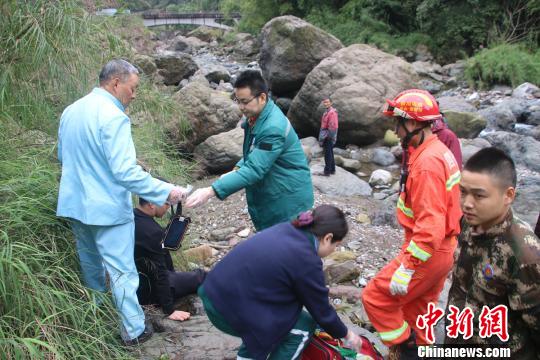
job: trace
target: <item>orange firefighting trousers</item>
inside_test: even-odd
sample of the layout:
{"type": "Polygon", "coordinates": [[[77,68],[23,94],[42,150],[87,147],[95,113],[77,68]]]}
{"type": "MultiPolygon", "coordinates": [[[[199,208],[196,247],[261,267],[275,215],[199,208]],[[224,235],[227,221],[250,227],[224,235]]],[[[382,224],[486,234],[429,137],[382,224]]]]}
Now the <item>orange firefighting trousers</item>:
{"type": "Polygon", "coordinates": [[[417,266],[408,288],[408,293],[403,296],[398,295],[394,296],[388,291],[392,276],[401,263],[402,252],[388,264],[369,282],[362,295],[363,304],[369,318],[384,343],[389,346],[401,343],[408,339],[412,328],[416,335],[416,341],[418,345],[428,344],[425,335],[425,329],[421,330],[417,328],[416,323],[417,317],[427,312],[428,303],[433,301],[436,305],[445,281],[453,265],[453,254],[457,243],[456,238],[444,239],[450,242],[452,246],[443,246],[441,250],[436,251],[428,261],[417,266]]]}

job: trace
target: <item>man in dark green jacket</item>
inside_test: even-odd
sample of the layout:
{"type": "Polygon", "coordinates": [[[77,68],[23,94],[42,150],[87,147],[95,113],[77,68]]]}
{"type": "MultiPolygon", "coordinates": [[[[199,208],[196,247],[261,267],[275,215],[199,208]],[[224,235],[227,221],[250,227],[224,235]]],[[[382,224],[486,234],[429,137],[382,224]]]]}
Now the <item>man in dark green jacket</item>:
{"type": "Polygon", "coordinates": [[[267,86],[259,71],[249,70],[241,73],[235,83],[235,101],[245,116],[242,125],[244,130],[243,157],[237,164],[233,171],[224,175],[209,187],[196,190],[186,201],[186,207],[192,207],[206,203],[211,197],[216,196],[222,200],[245,187],[249,213],[257,231],[294,218],[301,212],[312,208],[314,199],[310,170],[298,136],[287,118],[268,96],[267,86]]]}

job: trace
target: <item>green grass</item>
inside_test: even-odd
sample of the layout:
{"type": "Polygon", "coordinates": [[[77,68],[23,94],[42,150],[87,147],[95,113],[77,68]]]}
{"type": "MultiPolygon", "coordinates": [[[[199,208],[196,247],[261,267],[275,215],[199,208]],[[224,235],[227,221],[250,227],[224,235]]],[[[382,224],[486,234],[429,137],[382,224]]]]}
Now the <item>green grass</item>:
{"type": "MultiPolygon", "coordinates": [[[[104,18],[94,19],[84,14],[75,0],[39,0],[24,2],[9,0],[0,4],[0,141],[0,359],[128,359],[134,356],[119,344],[119,318],[116,314],[109,295],[105,296],[103,305],[97,307],[93,299],[97,295],[82,285],[73,237],[67,223],[55,216],[60,167],[56,159],[56,136],[60,114],[67,105],[89,92],[97,84],[97,76],[102,65],[111,58],[124,57],[128,59],[133,55],[125,41],[116,36],[117,19],[104,18]]],[[[138,156],[155,173],[181,184],[188,180],[189,165],[174,154],[174,147],[168,142],[162,125],[184,113],[168,94],[163,94],[143,78],[140,92],[129,111],[135,124],[133,130],[138,156]]],[[[187,122],[181,122],[179,132],[188,132],[187,122]]]]}
{"type": "Polygon", "coordinates": [[[522,46],[518,45],[503,44],[492,48],[483,50],[473,57],[468,60],[465,72],[465,77],[472,86],[482,88],[488,88],[493,85],[498,84],[505,84],[515,87],[525,82],[530,82],[536,85],[540,85],[540,49],[533,52],[528,50],[522,46]]]}

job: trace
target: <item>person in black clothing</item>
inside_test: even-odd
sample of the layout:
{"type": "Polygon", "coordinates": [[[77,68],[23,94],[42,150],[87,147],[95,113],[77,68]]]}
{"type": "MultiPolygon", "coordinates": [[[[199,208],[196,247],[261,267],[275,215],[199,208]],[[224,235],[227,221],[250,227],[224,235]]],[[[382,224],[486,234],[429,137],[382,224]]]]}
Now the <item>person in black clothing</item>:
{"type": "Polygon", "coordinates": [[[172,320],[184,321],[190,317],[190,313],[173,309],[175,300],[184,296],[196,293],[199,286],[203,281],[206,275],[206,271],[199,269],[189,272],[178,272],[174,270],[172,259],[168,250],[162,248],[161,241],[164,235],[164,229],[155,221],[153,217],[162,218],[167,212],[170,205],[157,206],[139,197],[139,205],[134,209],[135,225],[135,261],[139,276],[139,286],[137,293],[139,303],[143,305],[154,304],[159,304],[166,315],[172,320]]]}

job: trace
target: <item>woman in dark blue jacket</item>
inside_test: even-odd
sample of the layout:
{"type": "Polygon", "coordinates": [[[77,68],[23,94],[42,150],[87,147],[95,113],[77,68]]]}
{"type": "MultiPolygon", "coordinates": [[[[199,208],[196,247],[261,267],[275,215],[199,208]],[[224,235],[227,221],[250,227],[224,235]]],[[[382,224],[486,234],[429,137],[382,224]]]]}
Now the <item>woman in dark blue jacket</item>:
{"type": "Polygon", "coordinates": [[[360,338],[345,326],[329,302],[328,293],[325,283],[321,258],[331,254],[347,234],[348,226],[343,212],[337,208],[329,205],[321,205],[312,212],[302,213],[295,221],[278,224],[259,233],[239,245],[223,258],[207,276],[199,292],[209,319],[220,330],[243,339],[243,343],[238,353],[238,359],[297,359],[317,325],[336,338],[345,338],[353,348],[358,350],[362,344],[360,338]]]}

